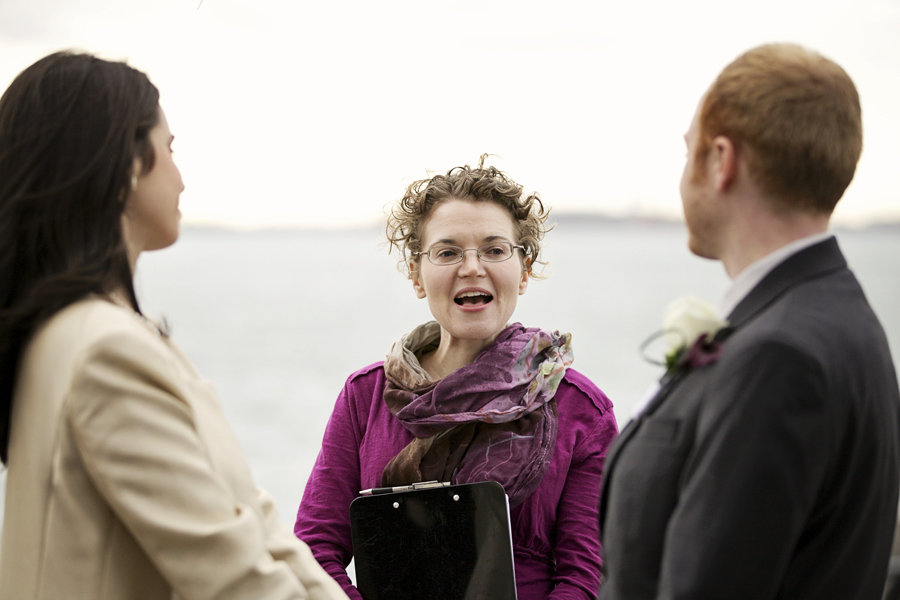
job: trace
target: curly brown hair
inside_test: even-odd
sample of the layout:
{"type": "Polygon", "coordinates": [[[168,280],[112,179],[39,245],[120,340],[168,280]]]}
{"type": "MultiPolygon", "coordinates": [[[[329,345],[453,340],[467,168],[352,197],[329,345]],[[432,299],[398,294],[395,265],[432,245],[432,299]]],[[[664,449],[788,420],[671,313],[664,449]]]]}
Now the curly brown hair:
{"type": "Polygon", "coordinates": [[[402,199],[389,212],[386,227],[386,234],[391,250],[396,249],[400,255],[400,267],[408,276],[412,277],[409,267],[410,260],[420,261],[421,257],[413,253],[422,251],[422,230],[424,223],[438,204],[451,199],[494,202],[508,210],[514,222],[517,237],[515,243],[524,247],[525,264],[530,277],[541,278],[533,269],[535,264],[544,264],[540,258],[541,242],[545,234],[550,228],[545,224],[550,210],[545,208],[536,192],[523,197],[523,187],[495,167],[484,165],[489,154],[482,154],[477,169],[466,165],[452,168],[447,173],[416,181],[409,185],[402,199]]]}

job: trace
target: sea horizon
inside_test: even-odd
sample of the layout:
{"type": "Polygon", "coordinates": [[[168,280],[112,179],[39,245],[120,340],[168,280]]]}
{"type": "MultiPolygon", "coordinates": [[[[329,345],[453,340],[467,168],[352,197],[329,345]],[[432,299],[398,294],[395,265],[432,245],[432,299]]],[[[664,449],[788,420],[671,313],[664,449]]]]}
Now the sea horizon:
{"type": "MultiPolygon", "coordinates": [[[[630,226],[635,225],[684,228],[685,224],[681,214],[669,214],[658,212],[629,212],[560,210],[552,209],[548,221],[549,226],[568,225],[587,228],[591,227],[615,225],[630,226]]],[[[312,223],[246,224],[188,219],[182,222],[182,230],[234,232],[239,233],[311,231],[362,231],[385,228],[384,216],[354,221],[350,220],[340,223],[312,223]]],[[[837,218],[832,219],[830,229],[835,232],[852,231],[900,230],[900,210],[895,214],[886,214],[837,218]]]]}

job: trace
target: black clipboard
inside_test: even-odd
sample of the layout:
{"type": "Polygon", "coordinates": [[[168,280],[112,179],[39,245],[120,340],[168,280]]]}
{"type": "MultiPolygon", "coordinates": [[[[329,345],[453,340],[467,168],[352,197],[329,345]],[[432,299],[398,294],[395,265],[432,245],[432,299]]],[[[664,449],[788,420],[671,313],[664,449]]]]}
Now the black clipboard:
{"type": "Polygon", "coordinates": [[[508,499],[502,486],[494,481],[452,485],[448,483],[427,482],[399,488],[379,488],[362,492],[350,505],[350,519],[357,587],[366,600],[418,600],[435,598],[445,600],[516,600],[516,594],[508,499]]]}

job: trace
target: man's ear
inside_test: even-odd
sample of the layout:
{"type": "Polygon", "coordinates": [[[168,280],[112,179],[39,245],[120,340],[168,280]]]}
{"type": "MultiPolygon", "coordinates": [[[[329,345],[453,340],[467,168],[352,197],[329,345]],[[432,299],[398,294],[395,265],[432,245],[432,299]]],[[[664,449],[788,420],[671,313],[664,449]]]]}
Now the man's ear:
{"type": "Polygon", "coordinates": [[[408,265],[410,276],[415,293],[418,298],[422,299],[426,297],[426,293],[424,287],[421,282],[419,276],[418,265],[416,261],[410,260],[408,265]]]}
{"type": "Polygon", "coordinates": [[[738,158],[736,149],[734,144],[728,137],[720,135],[715,137],[712,142],[712,149],[711,156],[714,181],[716,191],[721,192],[727,190],[733,183],[737,173],[738,165],[738,158]]]}

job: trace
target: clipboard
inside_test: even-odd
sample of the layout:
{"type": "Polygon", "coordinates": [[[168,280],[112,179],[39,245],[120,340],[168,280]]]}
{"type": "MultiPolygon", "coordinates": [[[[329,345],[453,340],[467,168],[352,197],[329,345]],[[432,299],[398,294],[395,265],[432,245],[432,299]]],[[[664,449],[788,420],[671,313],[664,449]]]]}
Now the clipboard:
{"type": "Polygon", "coordinates": [[[366,600],[421,600],[425,598],[439,598],[443,600],[516,600],[516,592],[508,500],[502,485],[493,481],[453,485],[449,483],[428,482],[395,488],[378,488],[363,491],[350,505],[350,519],[357,587],[366,600]]]}

